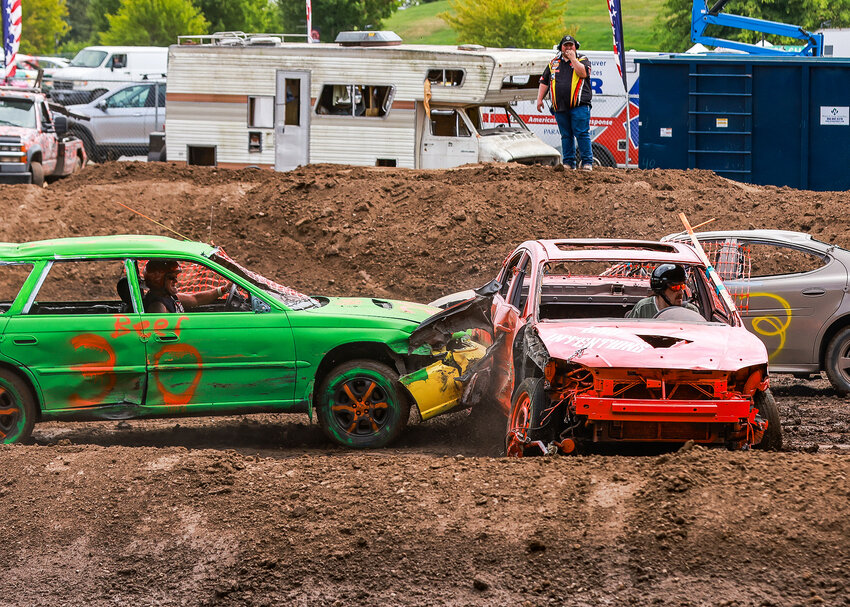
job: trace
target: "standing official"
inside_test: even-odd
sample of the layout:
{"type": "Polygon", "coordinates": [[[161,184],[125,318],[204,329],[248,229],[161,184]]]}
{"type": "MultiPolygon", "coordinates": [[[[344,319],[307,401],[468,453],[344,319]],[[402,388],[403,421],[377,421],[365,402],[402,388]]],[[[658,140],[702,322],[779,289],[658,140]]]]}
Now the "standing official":
{"type": "Polygon", "coordinates": [[[562,160],[565,167],[576,168],[577,164],[575,141],[577,141],[581,168],[585,170],[592,170],[593,159],[589,128],[592,93],[590,85],[591,62],[587,57],[576,52],[580,47],[579,43],[572,35],[565,35],[559,45],[559,52],[549,63],[540,79],[537,101],[537,111],[542,112],[544,96],[550,91],[552,109],[561,134],[562,148],[562,160]]]}

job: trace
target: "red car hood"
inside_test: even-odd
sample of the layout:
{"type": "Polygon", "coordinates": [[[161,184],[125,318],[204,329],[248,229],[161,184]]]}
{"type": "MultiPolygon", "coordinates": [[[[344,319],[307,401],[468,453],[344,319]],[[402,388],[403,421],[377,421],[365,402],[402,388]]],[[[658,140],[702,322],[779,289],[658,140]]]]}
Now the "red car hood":
{"type": "Polygon", "coordinates": [[[590,367],[612,367],[678,369],[697,369],[733,371],[744,367],[767,363],[767,352],[762,342],[742,327],[733,327],[723,324],[707,324],[664,321],[596,321],[542,322],[535,326],[551,357],[574,362],[590,367]]]}

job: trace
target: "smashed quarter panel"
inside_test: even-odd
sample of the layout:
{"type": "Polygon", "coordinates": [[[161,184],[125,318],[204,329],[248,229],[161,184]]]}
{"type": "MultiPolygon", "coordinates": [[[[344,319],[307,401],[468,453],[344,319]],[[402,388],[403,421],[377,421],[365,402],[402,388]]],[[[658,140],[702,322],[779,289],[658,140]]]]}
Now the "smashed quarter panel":
{"type": "Polygon", "coordinates": [[[416,402],[422,419],[425,420],[459,407],[463,390],[462,377],[472,363],[482,358],[486,351],[486,347],[480,343],[470,342],[464,347],[447,352],[443,359],[413,373],[401,377],[399,381],[406,386],[416,402]]]}

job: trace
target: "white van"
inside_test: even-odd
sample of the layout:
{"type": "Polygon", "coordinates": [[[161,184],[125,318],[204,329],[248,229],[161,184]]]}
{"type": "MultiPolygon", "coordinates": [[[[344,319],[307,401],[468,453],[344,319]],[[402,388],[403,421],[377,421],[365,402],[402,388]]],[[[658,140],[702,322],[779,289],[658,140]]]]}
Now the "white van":
{"type": "Polygon", "coordinates": [[[145,80],[164,81],[166,76],[168,51],[167,47],[122,46],[91,46],[83,49],[74,57],[68,66],[54,72],[52,97],[55,101],[65,104],[85,103],[120,84],[145,80]]]}

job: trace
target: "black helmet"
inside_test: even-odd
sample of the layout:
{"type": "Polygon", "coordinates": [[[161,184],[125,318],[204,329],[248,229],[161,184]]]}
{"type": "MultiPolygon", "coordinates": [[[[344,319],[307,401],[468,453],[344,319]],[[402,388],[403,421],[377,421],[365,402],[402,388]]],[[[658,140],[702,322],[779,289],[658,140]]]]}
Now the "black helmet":
{"type": "Polygon", "coordinates": [[[580,44],[573,36],[568,34],[563,37],[558,45],[558,50],[560,51],[563,45],[568,42],[572,42],[575,46],[576,50],[580,49],[580,44]]]}
{"type": "Polygon", "coordinates": [[[681,265],[669,263],[665,263],[656,267],[651,274],[650,287],[653,292],[660,294],[670,285],[686,283],[687,277],[684,269],[681,265]]]}

